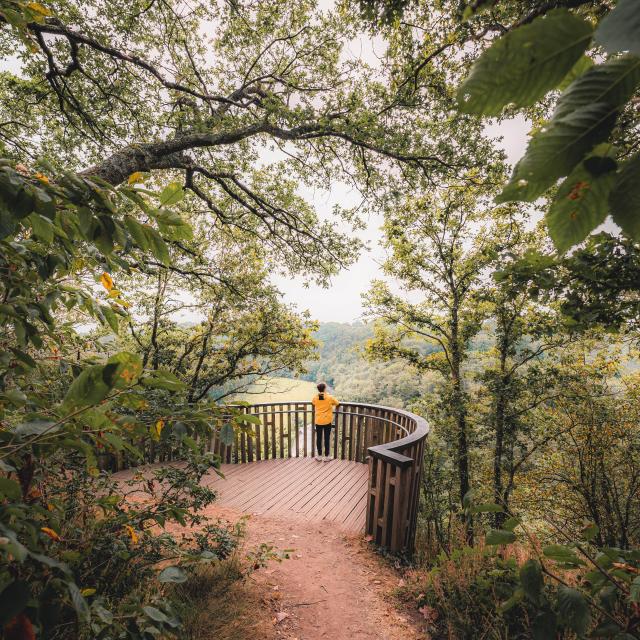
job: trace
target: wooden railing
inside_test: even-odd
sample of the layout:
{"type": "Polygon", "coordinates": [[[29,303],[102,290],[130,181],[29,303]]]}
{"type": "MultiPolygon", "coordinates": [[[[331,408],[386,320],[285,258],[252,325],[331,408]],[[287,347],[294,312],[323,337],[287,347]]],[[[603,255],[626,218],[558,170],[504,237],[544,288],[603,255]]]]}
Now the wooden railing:
{"type": "MultiPolygon", "coordinates": [[[[335,412],[332,451],[335,458],[369,464],[369,478],[366,517],[366,532],[377,545],[395,552],[411,553],[413,548],[420,490],[420,481],[425,440],[428,432],[428,425],[424,419],[407,411],[381,406],[356,403],[341,403],[335,412]]],[[[228,463],[239,463],[280,458],[315,456],[314,411],[310,402],[256,404],[244,408],[244,412],[261,417],[261,425],[252,425],[248,433],[237,433],[234,444],[225,445],[214,434],[209,448],[228,463]]]]}

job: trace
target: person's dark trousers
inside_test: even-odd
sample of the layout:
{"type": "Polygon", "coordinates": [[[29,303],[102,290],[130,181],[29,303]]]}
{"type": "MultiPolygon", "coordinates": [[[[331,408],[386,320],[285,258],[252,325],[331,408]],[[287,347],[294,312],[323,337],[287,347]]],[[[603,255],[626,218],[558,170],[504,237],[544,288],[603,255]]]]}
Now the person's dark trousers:
{"type": "Polygon", "coordinates": [[[332,424],[326,425],[316,425],[316,451],[317,455],[322,455],[322,443],[324,439],[324,455],[329,457],[330,453],[330,439],[332,424]]]}

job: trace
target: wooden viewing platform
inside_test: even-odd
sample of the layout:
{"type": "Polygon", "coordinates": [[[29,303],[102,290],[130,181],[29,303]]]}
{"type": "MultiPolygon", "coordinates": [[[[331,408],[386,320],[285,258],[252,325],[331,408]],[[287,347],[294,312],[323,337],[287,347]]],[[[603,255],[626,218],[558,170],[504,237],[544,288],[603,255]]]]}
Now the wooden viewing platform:
{"type": "Polygon", "coordinates": [[[356,533],[364,531],[368,475],[368,467],[360,463],[340,459],[323,462],[308,458],[279,459],[242,464],[222,464],[224,479],[212,473],[202,482],[218,492],[217,504],[242,512],[258,515],[275,516],[308,522],[329,521],[346,531],[356,533]]]}
{"type": "MultiPolygon", "coordinates": [[[[206,449],[217,454],[222,462],[223,478],[211,471],[202,481],[219,493],[219,504],[244,512],[295,518],[310,521],[331,521],[347,531],[367,533],[377,545],[395,552],[411,553],[413,549],[418,508],[423,456],[428,427],[424,418],[403,410],[359,403],[341,403],[336,410],[331,443],[332,461],[315,461],[314,409],[310,402],[277,402],[233,407],[258,418],[243,431],[237,431],[233,444],[224,444],[220,438],[221,420],[205,444],[206,449]]],[[[159,457],[157,451],[146,458],[154,463],[159,457]]],[[[159,460],[171,459],[174,453],[167,451],[159,460]]]]}

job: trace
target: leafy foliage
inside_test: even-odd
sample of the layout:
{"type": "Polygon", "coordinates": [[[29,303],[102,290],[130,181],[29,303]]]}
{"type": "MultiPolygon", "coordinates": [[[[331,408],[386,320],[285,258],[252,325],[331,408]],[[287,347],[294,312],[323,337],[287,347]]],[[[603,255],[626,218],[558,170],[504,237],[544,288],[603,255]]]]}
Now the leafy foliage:
{"type": "Polygon", "coordinates": [[[592,27],[588,22],[566,10],[558,9],[547,14],[542,18],[513,31],[501,38],[480,58],[468,77],[458,90],[458,97],[461,108],[466,112],[497,116],[508,103],[520,108],[532,105],[560,83],[575,66],[590,43],[592,36],[592,27]]]}
{"type": "MultiPolygon", "coordinates": [[[[630,588],[635,578],[639,560],[637,553],[614,548],[606,548],[593,552],[587,546],[599,532],[597,526],[585,527],[583,539],[566,544],[556,544],[543,547],[543,555],[527,560],[519,568],[512,593],[507,601],[502,604],[501,609],[508,610],[524,600],[538,613],[531,616],[533,637],[538,638],[553,638],[564,628],[584,638],[591,629],[594,637],[605,635],[622,639],[626,633],[635,629],[640,622],[635,607],[636,600],[630,588]],[[580,569],[581,575],[571,582],[577,586],[570,586],[562,572],[563,568],[580,569]]],[[[494,531],[489,531],[484,542],[491,547],[515,542],[516,535],[507,536],[494,531]]],[[[524,535],[529,535],[523,526],[524,535]]]]}
{"type": "Polygon", "coordinates": [[[624,160],[627,144],[623,130],[616,136],[621,149],[614,160],[606,146],[594,154],[594,147],[611,141],[616,123],[636,92],[640,81],[640,61],[634,54],[631,34],[637,35],[638,9],[631,1],[620,3],[595,30],[595,40],[604,44],[611,57],[598,65],[581,65],[582,73],[574,74],[567,87],[562,81],[590,44],[592,28],[586,21],[566,10],[557,10],[538,16],[530,23],[517,26],[496,41],[480,56],[459,92],[461,109],[485,115],[498,115],[507,104],[514,103],[517,108],[532,105],[549,91],[562,85],[563,92],[550,119],[535,131],[524,156],[518,163],[510,181],[498,198],[498,202],[533,201],[542,195],[562,177],[569,176],[553,198],[548,218],[550,234],[558,250],[564,251],[583,240],[610,213],[631,237],[637,239],[636,226],[637,211],[632,206],[633,199],[625,196],[633,164],[621,172],[617,166],[624,160]]]}

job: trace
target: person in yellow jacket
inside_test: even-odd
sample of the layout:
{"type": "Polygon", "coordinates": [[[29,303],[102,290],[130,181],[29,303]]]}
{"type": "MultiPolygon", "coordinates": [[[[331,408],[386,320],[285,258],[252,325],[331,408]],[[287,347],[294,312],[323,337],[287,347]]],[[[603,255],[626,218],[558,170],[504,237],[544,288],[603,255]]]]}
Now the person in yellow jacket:
{"type": "Polygon", "coordinates": [[[318,393],[312,400],[315,411],[316,443],[316,460],[330,460],[330,440],[331,430],[333,426],[333,409],[340,404],[337,399],[326,392],[326,384],[322,382],[317,385],[318,393]],[[322,456],[322,444],[323,440],[325,456],[322,456]]]}

